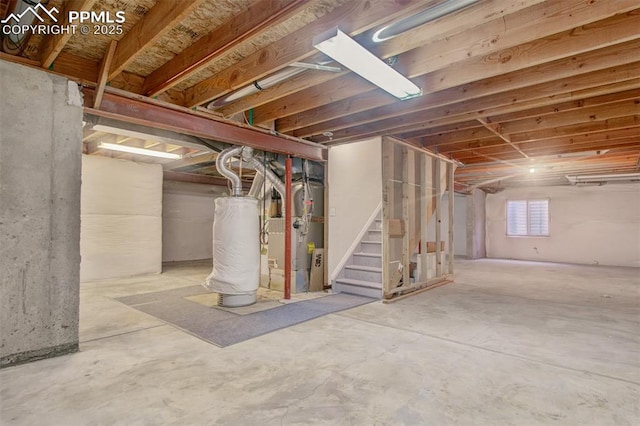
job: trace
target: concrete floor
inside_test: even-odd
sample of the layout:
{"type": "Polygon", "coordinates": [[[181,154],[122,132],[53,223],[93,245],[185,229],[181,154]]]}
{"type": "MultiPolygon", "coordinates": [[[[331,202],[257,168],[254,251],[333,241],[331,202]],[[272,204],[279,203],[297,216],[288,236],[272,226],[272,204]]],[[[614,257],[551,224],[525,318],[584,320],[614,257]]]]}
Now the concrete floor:
{"type": "Polygon", "coordinates": [[[376,425],[397,424],[468,425],[509,424],[640,425],[640,271],[636,269],[488,260],[457,262],[456,282],[392,304],[376,303],[334,314],[223,349],[218,348],[115,301],[115,297],[192,285],[203,281],[209,265],[172,267],[165,274],[83,284],[81,299],[81,353],[0,370],[1,423],[5,425],[72,425],[151,424],[206,425],[214,424],[253,425],[287,424],[376,425]]]}

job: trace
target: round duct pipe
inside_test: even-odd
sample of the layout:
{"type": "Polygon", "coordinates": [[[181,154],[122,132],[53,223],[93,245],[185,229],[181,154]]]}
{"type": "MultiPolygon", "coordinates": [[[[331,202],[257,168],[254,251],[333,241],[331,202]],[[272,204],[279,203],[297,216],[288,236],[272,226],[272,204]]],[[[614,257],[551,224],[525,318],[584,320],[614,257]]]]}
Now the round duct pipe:
{"type": "Polygon", "coordinates": [[[220,152],[216,158],[216,168],[220,174],[231,181],[232,189],[232,196],[237,197],[242,196],[242,187],[240,178],[238,175],[228,168],[226,164],[227,160],[242,153],[244,147],[239,146],[237,147],[230,147],[220,152]]]}
{"type": "Polygon", "coordinates": [[[414,28],[454,12],[478,2],[480,0],[451,0],[449,1],[443,1],[416,14],[388,25],[375,32],[372,38],[374,42],[382,42],[388,40],[414,28]]]}
{"type": "Polygon", "coordinates": [[[248,85],[212,102],[207,105],[207,109],[216,109],[234,101],[266,89],[275,85],[305,71],[305,68],[293,67],[287,67],[269,76],[259,80],[254,81],[253,84],[248,85]]]}

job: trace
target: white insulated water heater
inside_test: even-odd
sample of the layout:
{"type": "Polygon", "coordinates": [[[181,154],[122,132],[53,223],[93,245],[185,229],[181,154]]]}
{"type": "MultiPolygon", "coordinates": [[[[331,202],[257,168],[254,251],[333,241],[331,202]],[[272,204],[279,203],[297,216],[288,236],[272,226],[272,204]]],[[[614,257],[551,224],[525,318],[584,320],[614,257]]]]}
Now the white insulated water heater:
{"type": "Polygon", "coordinates": [[[250,305],[256,302],[256,294],[260,281],[260,244],[259,237],[260,229],[258,199],[251,197],[235,196],[237,197],[220,197],[215,200],[215,211],[213,227],[213,268],[204,285],[207,289],[220,295],[220,306],[235,307],[250,305]]]}

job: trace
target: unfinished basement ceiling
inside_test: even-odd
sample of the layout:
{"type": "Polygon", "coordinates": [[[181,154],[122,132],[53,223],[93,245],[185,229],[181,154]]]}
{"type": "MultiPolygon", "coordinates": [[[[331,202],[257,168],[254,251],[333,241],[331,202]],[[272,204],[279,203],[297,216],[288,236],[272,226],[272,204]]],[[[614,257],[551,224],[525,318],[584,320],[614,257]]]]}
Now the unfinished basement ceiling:
{"type": "Polygon", "coordinates": [[[271,129],[284,135],[329,145],[380,135],[394,135],[460,162],[455,177],[458,191],[481,187],[491,190],[518,184],[569,184],[566,175],[638,173],[640,164],[640,10],[637,0],[595,1],[576,0],[480,1],[377,43],[371,38],[377,30],[445,2],[430,0],[272,0],[250,1],[212,0],[169,1],[137,0],[78,0],[67,2],[51,0],[48,5],[101,12],[123,10],[127,13],[122,35],[31,36],[20,57],[2,54],[0,58],[47,68],[90,86],[99,85],[100,65],[109,64],[106,82],[112,88],[197,110],[197,114],[228,118],[271,129]],[[423,89],[423,96],[401,102],[313,49],[313,37],[337,26],[381,58],[391,58],[395,68],[423,89]],[[306,69],[273,85],[226,102],[220,100],[286,69],[296,62],[342,67],[340,72],[306,69]],[[110,54],[110,41],[118,41],[110,54]]]}

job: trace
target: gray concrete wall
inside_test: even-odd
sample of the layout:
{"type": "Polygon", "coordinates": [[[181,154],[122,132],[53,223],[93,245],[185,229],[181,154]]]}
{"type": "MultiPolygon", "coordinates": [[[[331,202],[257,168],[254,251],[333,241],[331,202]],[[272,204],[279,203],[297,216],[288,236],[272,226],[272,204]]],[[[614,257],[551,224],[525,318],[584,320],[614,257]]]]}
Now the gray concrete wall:
{"type": "Polygon", "coordinates": [[[163,187],[162,228],[162,262],[182,261],[206,259],[211,259],[213,250],[212,231],[214,215],[214,201],[221,192],[227,188],[199,184],[169,181],[164,181],[163,187]]]}
{"type": "Polygon", "coordinates": [[[78,349],[79,291],[80,184],[82,129],[82,111],[78,86],[63,78],[30,68],[0,60],[0,367],[74,351],[78,349]]]}
{"type": "Polygon", "coordinates": [[[467,258],[471,259],[486,258],[485,227],[486,220],[485,205],[486,195],[481,189],[475,189],[471,194],[467,195],[467,201],[466,205],[467,211],[467,258]]]}

